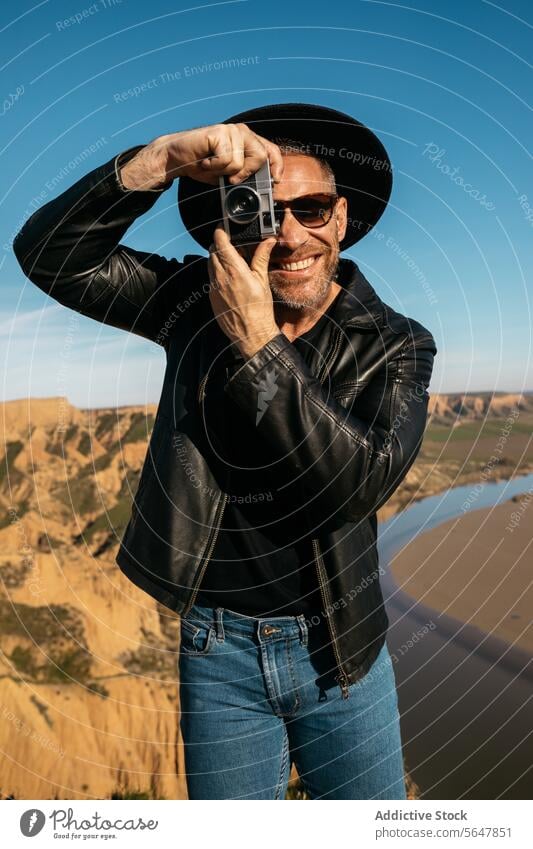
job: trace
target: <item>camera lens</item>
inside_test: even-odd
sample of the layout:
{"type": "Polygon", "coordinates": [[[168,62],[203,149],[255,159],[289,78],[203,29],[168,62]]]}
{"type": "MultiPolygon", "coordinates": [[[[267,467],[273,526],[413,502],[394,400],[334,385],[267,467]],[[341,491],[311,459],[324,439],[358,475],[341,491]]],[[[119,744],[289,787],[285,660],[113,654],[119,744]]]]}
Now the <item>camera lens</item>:
{"type": "Polygon", "coordinates": [[[225,201],[227,214],[230,219],[236,223],[244,225],[252,222],[258,216],[260,209],[260,199],[257,193],[251,188],[244,186],[237,186],[227,193],[225,201]]]}

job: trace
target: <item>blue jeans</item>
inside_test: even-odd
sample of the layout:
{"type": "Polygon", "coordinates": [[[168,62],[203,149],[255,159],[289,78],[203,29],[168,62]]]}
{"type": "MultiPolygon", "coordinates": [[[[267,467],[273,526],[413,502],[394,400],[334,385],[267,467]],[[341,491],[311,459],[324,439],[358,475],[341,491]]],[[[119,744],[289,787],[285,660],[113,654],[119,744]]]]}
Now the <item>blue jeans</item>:
{"type": "Polygon", "coordinates": [[[189,799],[284,799],[292,760],[296,765],[302,782],[311,799],[406,799],[396,686],[392,665],[386,642],[366,676],[349,687],[349,698],[344,699],[334,678],[335,670],[324,624],[308,625],[304,617],[251,618],[222,608],[214,609],[195,605],[181,623],[180,675],[181,727],[184,744],[189,799]]]}

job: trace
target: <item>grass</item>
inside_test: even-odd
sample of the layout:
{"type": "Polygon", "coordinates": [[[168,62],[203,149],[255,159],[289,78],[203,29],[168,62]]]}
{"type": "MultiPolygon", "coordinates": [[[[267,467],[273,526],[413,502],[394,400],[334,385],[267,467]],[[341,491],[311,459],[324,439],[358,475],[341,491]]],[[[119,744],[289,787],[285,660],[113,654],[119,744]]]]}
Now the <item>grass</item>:
{"type": "Polygon", "coordinates": [[[105,413],[98,417],[98,418],[95,430],[95,435],[98,440],[104,435],[114,430],[119,420],[116,413],[105,413]]]}
{"type": "Polygon", "coordinates": [[[38,683],[61,684],[86,683],[91,674],[91,657],[81,648],[77,646],[63,650],[50,650],[49,654],[42,645],[43,655],[37,646],[18,646],[14,648],[9,658],[14,667],[21,675],[38,683]]]}
{"type": "Polygon", "coordinates": [[[159,799],[164,799],[164,797],[156,797],[152,796],[150,792],[146,791],[139,791],[127,790],[121,791],[120,789],[113,792],[111,796],[111,800],[148,800],[156,798],[159,799]]]}
{"type": "Polygon", "coordinates": [[[31,561],[27,558],[23,558],[20,564],[9,562],[7,562],[0,567],[0,573],[1,583],[8,589],[15,589],[22,586],[31,568],[31,561]]]}
{"type": "Polygon", "coordinates": [[[31,648],[17,645],[13,650],[10,656],[10,660],[16,670],[31,678],[37,678],[38,666],[34,658],[34,654],[31,648]]]}
{"type": "Polygon", "coordinates": [[[0,484],[6,481],[10,487],[17,486],[19,482],[24,478],[23,473],[13,466],[14,461],[24,447],[23,441],[11,441],[6,444],[6,452],[0,464],[0,484]]]}
{"type": "Polygon", "coordinates": [[[47,452],[56,456],[63,457],[68,453],[68,448],[65,444],[74,439],[78,432],[78,425],[74,424],[69,426],[65,431],[61,430],[55,434],[54,438],[48,441],[46,447],[47,452]]]}
{"type": "Polygon", "coordinates": [[[106,453],[88,463],[88,464],[82,467],[78,473],[78,478],[83,479],[84,480],[109,467],[113,458],[114,452],[106,452],[106,453]]]}
{"type": "Polygon", "coordinates": [[[533,429],[533,418],[527,414],[507,422],[506,417],[493,417],[482,420],[466,421],[455,427],[429,424],[425,433],[425,440],[437,442],[456,441],[473,441],[479,437],[500,436],[503,432],[508,430],[514,434],[523,433],[530,434],[533,429]]]}
{"type": "Polygon", "coordinates": [[[146,637],[146,642],[137,649],[125,651],[119,656],[118,660],[129,673],[137,675],[148,675],[155,679],[175,681],[176,675],[177,653],[170,651],[164,643],[158,640],[156,636],[147,632],[146,637]]]}
{"type": "Polygon", "coordinates": [[[87,652],[77,646],[61,651],[57,652],[52,652],[47,660],[49,661],[40,668],[38,677],[41,681],[45,680],[48,683],[76,683],[74,682],[86,683],[91,671],[91,657],[87,652]]]}
{"type": "Polygon", "coordinates": [[[76,682],[87,683],[91,676],[91,665],[92,659],[86,643],[82,618],[77,610],[67,605],[55,605],[36,607],[19,603],[15,604],[0,598],[0,645],[2,637],[17,637],[19,641],[12,650],[9,658],[14,668],[22,675],[39,683],[69,683],[76,682]]]}
{"type": "Polygon", "coordinates": [[[51,455],[61,458],[65,457],[68,450],[65,446],[64,442],[61,438],[54,440],[49,440],[46,444],[46,452],[51,455]]]}
{"type": "Polygon", "coordinates": [[[7,527],[14,521],[15,521],[27,513],[30,508],[30,504],[28,498],[19,502],[16,506],[16,518],[12,519],[8,511],[4,511],[0,512],[0,529],[7,527]]]}
{"type": "Polygon", "coordinates": [[[85,432],[81,435],[77,448],[78,452],[79,452],[86,456],[90,456],[92,450],[92,446],[91,439],[89,433],[85,432]]]}
{"type": "Polygon", "coordinates": [[[69,441],[73,439],[76,435],[78,433],[79,427],[77,424],[73,424],[69,426],[65,432],[64,441],[69,441]]]}
{"type": "Polygon", "coordinates": [[[130,426],[128,430],[122,439],[123,442],[134,442],[141,441],[146,442],[149,438],[154,424],[155,418],[153,414],[146,415],[140,412],[133,414],[130,426]]]}
{"type": "Polygon", "coordinates": [[[36,607],[20,603],[14,603],[0,598],[0,636],[5,635],[27,637],[29,633],[35,642],[40,643],[56,639],[66,635],[80,642],[84,640],[84,632],[83,623],[79,612],[70,606],[54,604],[47,606],[36,607]]]}
{"type": "Polygon", "coordinates": [[[77,514],[96,513],[101,506],[101,502],[98,496],[95,482],[87,475],[80,475],[73,478],[66,483],[59,486],[52,494],[65,506],[72,509],[77,514]]]}
{"type": "MultiPolygon", "coordinates": [[[[82,542],[91,543],[97,533],[106,532],[113,538],[121,536],[126,527],[131,515],[132,501],[140,473],[131,471],[124,475],[116,504],[107,510],[102,512],[91,522],[87,525],[82,534],[78,535],[75,540],[78,543],[82,542]]],[[[84,475],[84,480],[88,479],[84,475]]]]}
{"type": "Polygon", "coordinates": [[[120,535],[125,528],[129,519],[131,511],[131,503],[123,498],[119,503],[105,512],[100,514],[96,519],[87,526],[83,533],[83,537],[86,542],[90,542],[96,533],[102,531],[107,531],[115,535],[120,535]]]}

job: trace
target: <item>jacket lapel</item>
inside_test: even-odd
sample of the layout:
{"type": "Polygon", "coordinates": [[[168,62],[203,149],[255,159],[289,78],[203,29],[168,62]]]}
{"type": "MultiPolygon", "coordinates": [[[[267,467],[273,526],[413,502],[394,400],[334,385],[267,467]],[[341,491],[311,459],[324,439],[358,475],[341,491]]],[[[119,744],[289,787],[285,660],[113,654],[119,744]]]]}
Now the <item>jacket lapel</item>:
{"type": "Polygon", "coordinates": [[[340,295],[335,314],[335,318],[339,325],[361,326],[366,328],[383,326],[385,322],[385,305],[353,260],[341,258],[339,264],[338,281],[345,291],[340,295]]]}

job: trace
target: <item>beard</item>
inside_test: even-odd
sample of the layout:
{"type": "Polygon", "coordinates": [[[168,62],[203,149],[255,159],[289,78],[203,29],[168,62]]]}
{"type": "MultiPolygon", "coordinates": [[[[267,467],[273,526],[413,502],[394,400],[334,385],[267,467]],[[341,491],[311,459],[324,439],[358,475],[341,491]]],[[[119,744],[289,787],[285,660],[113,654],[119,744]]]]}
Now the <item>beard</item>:
{"type": "Polygon", "coordinates": [[[281,274],[273,270],[268,272],[269,284],[274,302],[294,310],[299,310],[307,308],[319,308],[326,299],[330,291],[331,285],[337,274],[340,256],[339,244],[337,239],[337,244],[327,253],[322,254],[323,268],[316,278],[303,286],[296,282],[289,286],[281,274]]]}
{"type": "MultiPolygon", "coordinates": [[[[274,303],[281,305],[292,310],[303,310],[307,308],[319,309],[329,294],[332,282],[336,279],[340,258],[340,244],[337,232],[335,232],[333,245],[326,251],[320,253],[323,260],[323,269],[313,280],[304,284],[296,282],[288,285],[282,274],[273,269],[268,272],[269,285],[274,303]]],[[[237,249],[250,266],[255,249],[255,245],[245,245],[237,249]]]]}

